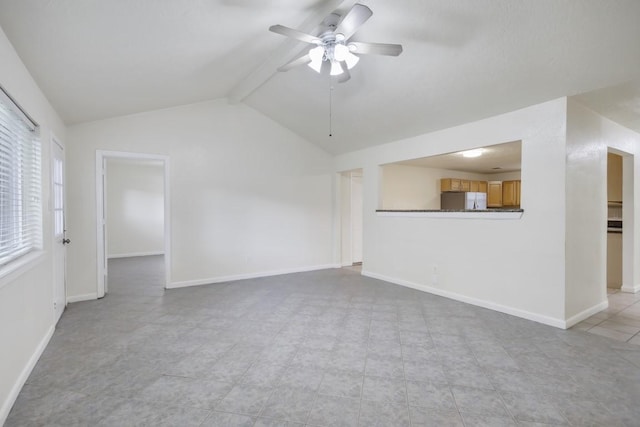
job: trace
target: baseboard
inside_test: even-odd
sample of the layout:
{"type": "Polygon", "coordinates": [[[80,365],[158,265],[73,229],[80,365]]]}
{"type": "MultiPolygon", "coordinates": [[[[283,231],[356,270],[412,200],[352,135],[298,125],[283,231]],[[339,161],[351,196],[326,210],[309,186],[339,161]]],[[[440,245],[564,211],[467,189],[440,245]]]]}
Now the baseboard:
{"type": "Polygon", "coordinates": [[[67,298],[67,303],[72,303],[97,299],[97,293],[95,292],[93,293],[85,294],[81,295],[69,296],[67,298]]]}
{"type": "Polygon", "coordinates": [[[621,288],[621,292],[630,293],[636,293],[640,292],[640,284],[634,286],[630,285],[623,285],[621,288]]]}
{"type": "Polygon", "coordinates": [[[0,425],[4,425],[4,424],[8,417],[9,413],[25,383],[48,344],[55,330],[55,326],[51,326],[36,348],[29,360],[11,389],[6,399],[2,404],[0,411],[0,425]]]}
{"type": "Polygon", "coordinates": [[[462,302],[489,309],[511,315],[562,329],[567,328],[564,320],[542,315],[535,313],[472,297],[408,281],[390,277],[364,270],[360,273],[365,276],[377,279],[429,293],[462,302]]]}
{"type": "Polygon", "coordinates": [[[135,257],[150,256],[164,255],[164,254],[163,250],[159,252],[138,252],[134,253],[118,254],[111,254],[107,256],[108,259],[125,258],[135,257]]]}
{"type": "Polygon", "coordinates": [[[324,265],[311,266],[287,269],[269,271],[263,272],[244,274],[225,276],[203,279],[185,281],[173,282],[168,285],[166,289],[172,289],[179,288],[212,284],[226,282],[242,280],[280,275],[320,270],[334,268],[340,268],[340,264],[322,264],[324,265]]]}
{"type": "Polygon", "coordinates": [[[573,316],[566,320],[565,325],[565,329],[567,329],[586,319],[599,312],[608,308],[609,304],[608,299],[605,300],[573,316]]]}

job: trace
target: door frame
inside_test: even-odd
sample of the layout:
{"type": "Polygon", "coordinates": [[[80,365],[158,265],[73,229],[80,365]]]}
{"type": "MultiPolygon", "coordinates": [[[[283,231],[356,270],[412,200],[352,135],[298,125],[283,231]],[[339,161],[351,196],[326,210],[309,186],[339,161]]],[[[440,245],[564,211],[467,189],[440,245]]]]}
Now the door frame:
{"type": "Polygon", "coordinates": [[[350,196],[350,256],[352,265],[357,263],[362,265],[363,253],[363,231],[364,213],[363,182],[363,174],[362,169],[360,169],[349,172],[350,196]],[[360,224],[360,237],[359,241],[360,249],[360,261],[356,260],[354,256],[354,246],[357,241],[354,237],[354,219],[358,218],[357,211],[359,209],[360,217],[359,216],[360,224]],[[360,178],[360,203],[356,204],[354,201],[354,178],[360,178]]]}
{"type": "Polygon", "coordinates": [[[97,294],[98,298],[104,297],[105,291],[107,267],[106,232],[105,212],[106,202],[106,175],[105,164],[107,159],[159,160],[163,162],[164,172],[164,244],[165,279],[164,289],[169,286],[171,278],[171,233],[170,200],[170,156],[153,154],[113,151],[96,150],[96,219],[97,263],[97,294]]]}
{"type": "Polygon", "coordinates": [[[361,219],[362,223],[362,236],[361,248],[364,253],[364,248],[363,244],[364,238],[364,172],[363,168],[357,168],[336,173],[336,196],[335,201],[336,211],[335,215],[337,227],[336,228],[336,266],[343,267],[352,266],[354,262],[353,255],[353,216],[352,180],[353,174],[359,175],[362,180],[362,215],[361,219]]]}
{"type": "MultiPolygon", "coordinates": [[[[636,293],[640,291],[640,285],[635,284],[634,279],[639,272],[635,271],[636,266],[634,262],[634,243],[638,228],[640,225],[635,223],[635,206],[637,202],[634,198],[635,194],[634,187],[634,177],[636,176],[635,165],[635,154],[612,146],[607,146],[606,152],[615,154],[622,157],[622,227],[622,281],[621,292],[636,293]]],[[[605,183],[607,180],[608,168],[605,174],[605,183]]],[[[606,258],[608,248],[604,251],[606,258]]],[[[607,266],[605,257],[605,272],[607,266]]]]}
{"type": "Polygon", "coordinates": [[[68,303],[67,298],[67,254],[66,247],[63,243],[63,248],[64,252],[62,269],[63,273],[63,299],[64,307],[61,311],[59,317],[56,313],[56,298],[57,294],[56,277],[56,267],[55,263],[56,259],[52,252],[57,250],[56,246],[55,225],[55,204],[53,200],[54,194],[54,181],[53,176],[55,157],[53,154],[55,145],[59,147],[63,155],[63,166],[62,170],[63,178],[63,239],[66,238],[66,210],[67,205],[66,176],[66,154],[64,146],[52,131],[50,134],[50,155],[49,170],[50,186],[49,207],[51,219],[52,270],[52,274],[54,289],[54,314],[56,323],[60,318],[68,303]]]}

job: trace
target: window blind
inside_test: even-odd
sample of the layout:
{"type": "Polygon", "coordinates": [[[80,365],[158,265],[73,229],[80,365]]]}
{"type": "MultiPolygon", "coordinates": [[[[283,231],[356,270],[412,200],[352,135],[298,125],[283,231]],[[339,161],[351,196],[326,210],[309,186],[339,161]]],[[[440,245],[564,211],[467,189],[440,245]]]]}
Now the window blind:
{"type": "Polygon", "coordinates": [[[34,250],[42,248],[41,179],[41,151],[37,128],[4,91],[0,87],[0,267],[34,250]]]}

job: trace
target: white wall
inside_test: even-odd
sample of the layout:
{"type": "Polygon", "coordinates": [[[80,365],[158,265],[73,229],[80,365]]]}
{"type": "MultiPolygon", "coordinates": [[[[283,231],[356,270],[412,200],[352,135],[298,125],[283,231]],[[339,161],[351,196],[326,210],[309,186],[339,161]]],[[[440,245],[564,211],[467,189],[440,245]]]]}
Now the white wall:
{"type": "Polygon", "coordinates": [[[162,162],[154,161],[119,159],[112,158],[107,160],[107,242],[108,258],[162,254],[164,250],[164,166],[162,162]]]}
{"type": "Polygon", "coordinates": [[[44,252],[36,262],[15,273],[0,279],[0,360],[0,425],[3,423],[19,391],[53,331],[54,324],[51,244],[52,240],[51,213],[48,208],[50,196],[50,138],[52,133],[64,144],[66,139],[65,126],[30,75],[1,29],[0,30],[0,83],[22,107],[40,126],[40,136],[42,143],[42,182],[44,241],[44,252]]]}
{"type": "Polygon", "coordinates": [[[506,172],[486,175],[486,180],[489,181],[501,181],[520,180],[521,178],[521,171],[516,171],[514,172],[506,172]]]}
{"type": "Polygon", "coordinates": [[[623,208],[628,213],[625,219],[623,210],[623,239],[632,249],[623,251],[630,258],[626,264],[627,274],[623,276],[623,285],[633,288],[640,283],[640,261],[637,256],[640,243],[640,234],[637,230],[640,218],[640,190],[633,187],[633,181],[640,182],[637,156],[640,145],[640,135],[594,113],[575,101],[569,99],[567,114],[567,140],[566,215],[567,228],[566,243],[567,251],[566,284],[567,288],[566,313],[567,319],[583,317],[581,313],[590,312],[591,308],[606,305],[607,191],[607,149],[611,147],[634,155],[635,163],[632,167],[634,176],[625,183],[631,186],[623,196],[623,208]]]}
{"type": "Polygon", "coordinates": [[[327,266],[332,263],[332,191],[333,177],[330,155],[244,104],[230,105],[224,99],[73,126],[68,129],[69,228],[74,245],[69,248],[69,294],[89,297],[96,292],[96,250],[95,177],[95,153],[97,149],[168,155],[170,159],[171,241],[171,286],[207,283],[220,280],[327,266]]]}
{"type": "Polygon", "coordinates": [[[337,171],[364,168],[364,254],[366,274],[493,308],[562,327],[565,317],[565,192],[562,184],[565,180],[565,148],[566,99],[559,99],[499,116],[404,140],[338,156],[335,163],[337,171]],[[379,204],[378,183],[380,176],[379,165],[474,148],[522,139],[522,218],[518,220],[451,219],[388,217],[376,214],[379,204]]]}
{"type": "Polygon", "coordinates": [[[433,168],[396,164],[382,166],[382,198],[381,209],[392,210],[419,210],[440,209],[440,179],[445,178],[455,178],[487,181],[487,175],[433,168]]]}

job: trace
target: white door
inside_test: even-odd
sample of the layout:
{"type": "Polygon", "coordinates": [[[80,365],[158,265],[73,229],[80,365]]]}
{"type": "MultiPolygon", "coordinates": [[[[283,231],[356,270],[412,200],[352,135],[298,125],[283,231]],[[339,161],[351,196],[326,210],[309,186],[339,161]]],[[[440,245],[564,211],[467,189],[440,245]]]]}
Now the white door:
{"type": "Polygon", "coordinates": [[[363,259],[362,251],[363,235],[363,208],[362,185],[362,176],[360,175],[352,174],[351,179],[351,227],[352,233],[351,237],[352,251],[352,263],[361,263],[363,259]]]}
{"type": "Polygon", "coordinates": [[[55,321],[57,322],[62,314],[66,305],[66,245],[70,241],[66,239],[65,232],[65,207],[64,174],[64,152],[62,147],[54,140],[52,140],[52,164],[51,173],[52,191],[53,233],[53,288],[55,321]]]}

